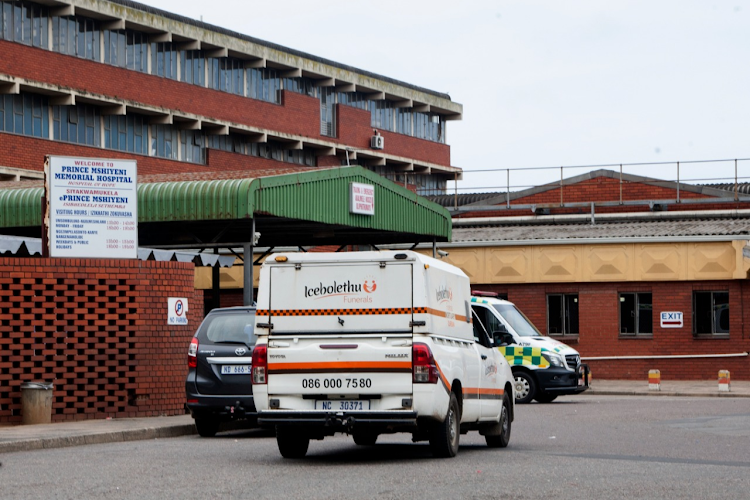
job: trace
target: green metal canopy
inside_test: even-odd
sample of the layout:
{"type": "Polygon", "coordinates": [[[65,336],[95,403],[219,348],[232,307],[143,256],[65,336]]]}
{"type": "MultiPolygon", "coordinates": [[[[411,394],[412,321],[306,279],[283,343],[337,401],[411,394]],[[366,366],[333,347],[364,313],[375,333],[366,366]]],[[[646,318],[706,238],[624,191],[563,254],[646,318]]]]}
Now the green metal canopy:
{"type": "MultiPolygon", "coordinates": [[[[166,182],[144,182],[139,178],[138,194],[139,245],[179,248],[222,247],[252,241],[253,221],[255,231],[260,233],[259,246],[287,246],[373,244],[436,241],[449,241],[451,237],[451,218],[446,209],[362,167],[351,167],[312,170],[264,177],[218,180],[181,180],[166,182]],[[375,214],[371,216],[349,213],[349,190],[352,182],[373,185],[375,192],[375,214]]],[[[38,236],[41,223],[41,198],[44,192],[42,187],[0,190],[0,233],[38,236]]]]}

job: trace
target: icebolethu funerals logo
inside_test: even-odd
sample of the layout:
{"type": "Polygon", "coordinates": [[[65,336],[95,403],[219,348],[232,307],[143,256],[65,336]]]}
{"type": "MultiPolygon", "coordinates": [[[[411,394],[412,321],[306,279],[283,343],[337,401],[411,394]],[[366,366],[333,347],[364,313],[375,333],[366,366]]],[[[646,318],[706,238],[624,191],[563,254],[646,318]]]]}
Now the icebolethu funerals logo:
{"type": "Polygon", "coordinates": [[[355,303],[372,302],[371,294],[377,290],[377,284],[374,278],[369,278],[362,283],[354,283],[348,280],[344,282],[333,281],[332,283],[324,284],[322,282],[314,286],[304,286],[304,297],[316,300],[337,297],[342,297],[344,303],[355,303]]]}

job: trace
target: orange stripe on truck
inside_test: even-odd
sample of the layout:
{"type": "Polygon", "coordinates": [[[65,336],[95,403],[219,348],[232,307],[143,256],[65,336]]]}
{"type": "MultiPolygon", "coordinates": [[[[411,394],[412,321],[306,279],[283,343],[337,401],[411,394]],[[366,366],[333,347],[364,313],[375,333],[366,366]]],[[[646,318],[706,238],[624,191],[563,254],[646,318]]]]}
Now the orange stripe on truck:
{"type": "MultiPolygon", "coordinates": [[[[361,315],[384,315],[405,314],[426,313],[428,308],[410,308],[358,308],[336,309],[302,309],[280,310],[272,310],[273,316],[316,316],[361,315]]],[[[256,314],[259,316],[269,316],[269,310],[257,310],[256,314]]]]}
{"type": "Polygon", "coordinates": [[[256,315],[266,317],[271,313],[275,316],[331,316],[354,315],[389,315],[412,314],[428,314],[464,322],[466,321],[466,316],[431,308],[423,307],[407,308],[358,308],[336,309],[295,309],[283,310],[279,309],[270,311],[268,310],[257,310],[256,315]]]}
{"type": "Polygon", "coordinates": [[[411,361],[387,362],[366,362],[359,361],[355,362],[317,362],[295,363],[268,363],[268,369],[269,373],[306,373],[329,372],[410,372],[412,371],[412,365],[411,361]]]}

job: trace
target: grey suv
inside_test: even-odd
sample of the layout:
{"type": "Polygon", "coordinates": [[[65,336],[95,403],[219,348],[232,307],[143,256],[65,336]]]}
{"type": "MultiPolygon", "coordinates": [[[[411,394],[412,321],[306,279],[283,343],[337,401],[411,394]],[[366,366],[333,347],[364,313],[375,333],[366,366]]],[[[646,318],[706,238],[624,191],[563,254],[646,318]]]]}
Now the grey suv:
{"type": "Polygon", "coordinates": [[[198,433],[204,437],[214,436],[222,422],[247,419],[254,423],[257,416],[252,394],[251,373],[252,351],[257,339],[254,334],[255,307],[231,307],[212,310],[205,318],[191,341],[188,353],[188,373],[186,381],[187,406],[194,420],[198,433]]]}

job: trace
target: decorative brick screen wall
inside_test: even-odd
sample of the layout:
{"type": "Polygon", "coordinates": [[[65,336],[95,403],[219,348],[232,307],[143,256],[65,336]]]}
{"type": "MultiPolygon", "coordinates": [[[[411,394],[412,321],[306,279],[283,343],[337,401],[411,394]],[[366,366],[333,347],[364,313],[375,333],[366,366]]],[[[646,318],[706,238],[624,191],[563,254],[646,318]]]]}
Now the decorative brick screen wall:
{"type": "Polygon", "coordinates": [[[54,383],[52,419],[58,421],[113,417],[135,417],[184,414],[187,348],[193,334],[203,317],[203,293],[194,289],[194,267],[192,263],[142,261],[132,260],[13,258],[1,257],[0,262],[0,423],[17,423],[21,421],[21,382],[36,380],[54,383]],[[188,299],[188,326],[167,325],[167,297],[184,297],[188,299]]]}

